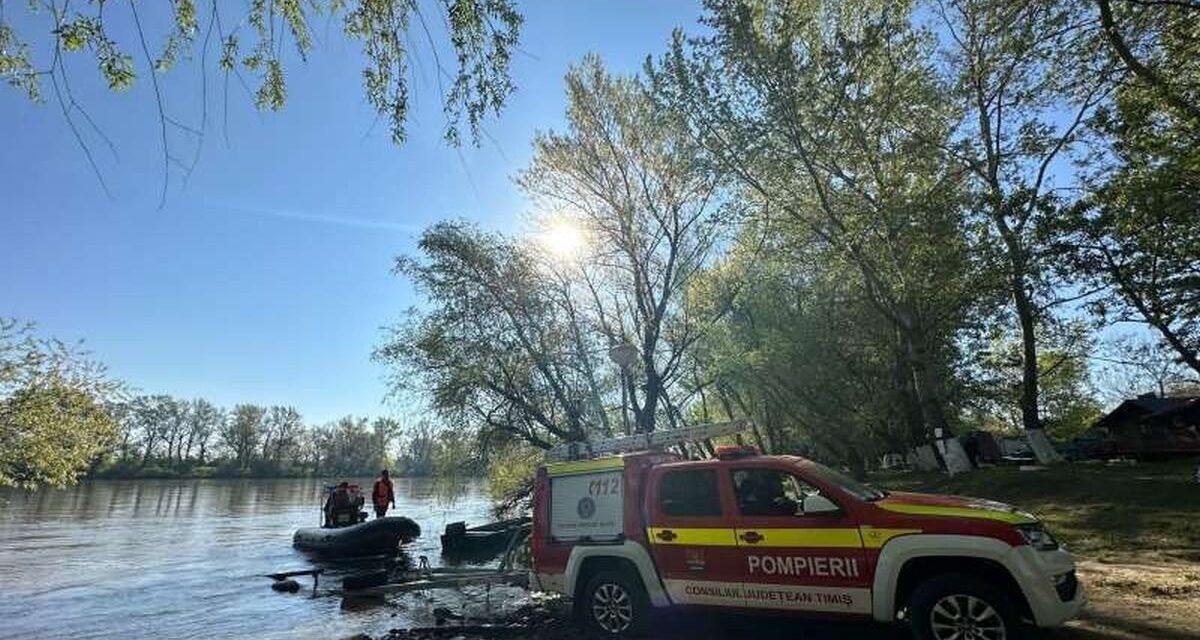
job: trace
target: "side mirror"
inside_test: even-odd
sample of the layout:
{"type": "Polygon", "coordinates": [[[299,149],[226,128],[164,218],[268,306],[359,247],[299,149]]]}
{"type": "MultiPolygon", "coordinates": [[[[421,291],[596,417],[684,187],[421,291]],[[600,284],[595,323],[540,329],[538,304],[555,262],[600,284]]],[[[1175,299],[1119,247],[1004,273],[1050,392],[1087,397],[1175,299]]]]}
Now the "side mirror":
{"type": "Polygon", "coordinates": [[[839,507],[833,502],[824,496],[818,494],[806,496],[801,503],[801,515],[816,515],[833,513],[840,511],[839,507]]]}

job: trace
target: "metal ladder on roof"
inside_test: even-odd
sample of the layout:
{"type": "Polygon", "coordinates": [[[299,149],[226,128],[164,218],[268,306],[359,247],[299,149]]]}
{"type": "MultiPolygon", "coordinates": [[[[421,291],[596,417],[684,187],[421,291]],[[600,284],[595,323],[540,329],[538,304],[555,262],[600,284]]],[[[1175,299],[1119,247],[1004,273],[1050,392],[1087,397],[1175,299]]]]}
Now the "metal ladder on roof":
{"type": "Polygon", "coordinates": [[[593,442],[588,441],[563,443],[547,450],[546,460],[552,462],[583,459],[601,456],[664,448],[717,437],[752,431],[754,427],[753,422],[747,419],[739,419],[726,422],[706,424],[648,433],[643,433],[600,440],[593,442]]]}

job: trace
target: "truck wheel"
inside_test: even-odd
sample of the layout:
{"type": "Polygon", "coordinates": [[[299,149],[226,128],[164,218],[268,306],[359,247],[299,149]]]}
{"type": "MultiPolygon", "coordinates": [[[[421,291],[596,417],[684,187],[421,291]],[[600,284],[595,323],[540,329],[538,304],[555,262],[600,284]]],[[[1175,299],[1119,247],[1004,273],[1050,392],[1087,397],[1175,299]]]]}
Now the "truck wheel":
{"type": "Polygon", "coordinates": [[[635,637],[644,633],[649,606],[647,597],[641,584],[627,573],[618,571],[601,571],[594,575],[585,586],[580,611],[587,625],[596,636],[608,638],[619,638],[635,637]]]}
{"type": "Polygon", "coordinates": [[[1003,592],[967,575],[947,574],[928,579],[914,590],[909,603],[909,616],[914,638],[918,640],[1011,640],[1021,637],[1020,622],[1011,601],[1003,592]]]}

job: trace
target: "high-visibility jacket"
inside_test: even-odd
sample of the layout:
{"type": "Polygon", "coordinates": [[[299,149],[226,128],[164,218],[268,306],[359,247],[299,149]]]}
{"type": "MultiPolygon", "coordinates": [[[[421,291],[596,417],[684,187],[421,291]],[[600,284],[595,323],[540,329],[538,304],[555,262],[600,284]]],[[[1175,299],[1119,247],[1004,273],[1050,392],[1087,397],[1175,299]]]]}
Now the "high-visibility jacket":
{"type": "Polygon", "coordinates": [[[381,478],[375,481],[373,488],[373,503],[377,506],[385,506],[394,502],[394,496],[392,482],[388,479],[381,478]]]}

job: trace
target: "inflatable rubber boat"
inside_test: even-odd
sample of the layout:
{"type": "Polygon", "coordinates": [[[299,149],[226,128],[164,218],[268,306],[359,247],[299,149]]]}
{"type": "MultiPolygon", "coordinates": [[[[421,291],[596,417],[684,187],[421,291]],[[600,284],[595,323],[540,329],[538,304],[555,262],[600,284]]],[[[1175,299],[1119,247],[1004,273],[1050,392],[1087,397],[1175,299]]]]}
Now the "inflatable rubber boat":
{"type": "Polygon", "coordinates": [[[467,527],[465,522],[448,523],[441,538],[443,556],[461,556],[486,558],[496,556],[505,551],[515,532],[531,522],[530,517],[517,518],[471,527],[467,527]]]}
{"type": "Polygon", "coordinates": [[[351,525],[336,527],[322,527],[302,528],[296,531],[293,538],[293,546],[298,549],[327,555],[350,556],[383,555],[397,552],[400,544],[413,540],[420,535],[420,526],[408,517],[389,516],[351,525]]]}

